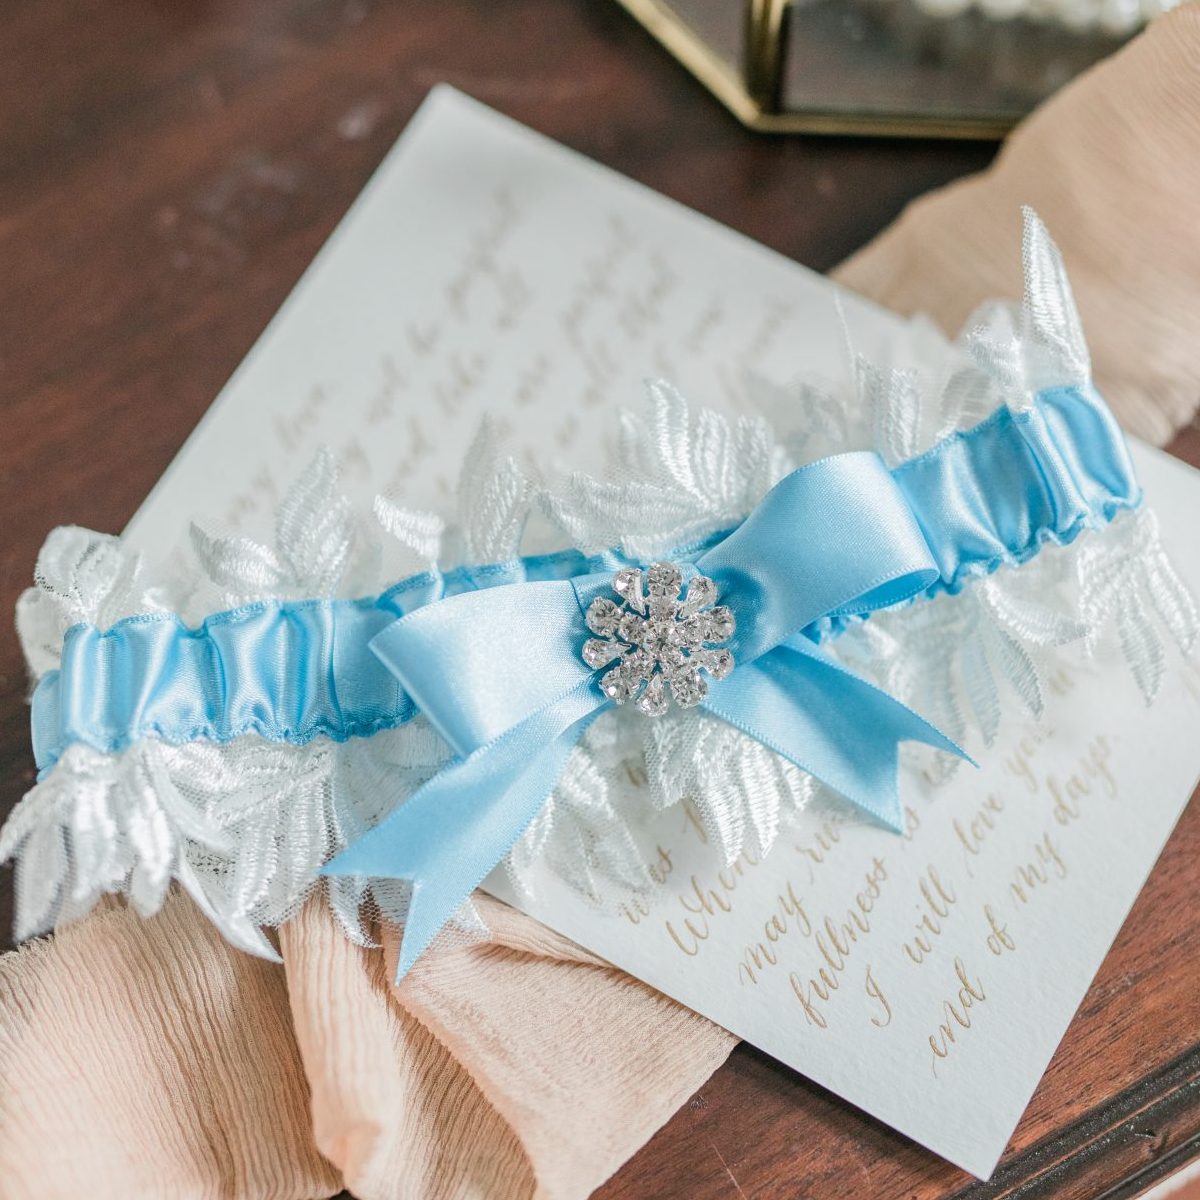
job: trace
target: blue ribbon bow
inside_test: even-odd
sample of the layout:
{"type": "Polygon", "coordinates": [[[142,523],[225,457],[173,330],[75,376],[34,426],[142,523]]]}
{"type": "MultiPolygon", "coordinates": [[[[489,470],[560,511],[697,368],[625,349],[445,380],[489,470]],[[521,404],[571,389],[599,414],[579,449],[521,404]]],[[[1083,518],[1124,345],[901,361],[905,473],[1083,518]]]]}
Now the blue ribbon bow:
{"type": "MultiPolygon", "coordinates": [[[[518,840],[552,791],[569,753],[591,721],[612,704],[580,657],[588,604],[612,585],[610,572],[567,579],[519,583],[455,595],[405,615],[374,637],[371,648],[459,757],[368,833],[325,866],[325,874],[408,879],[412,889],[397,975],[405,974],[444,924],[518,840]]],[[[688,566],[714,580],[720,601],[734,612],[738,628],[730,645],[736,666],[728,678],[712,683],[702,707],[788,759],[897,831],[903,821],[897,790],[897,749],[903,740],[916,740],[961,756],[960,748],[906,706],[838,665],[807,634],[824,618],[844,618],[897,604],[933,587],[942,576],[906,496],[877,454],[856,451],[823,460],[792,472],[767,495],[745,522],[688,566]]]]}

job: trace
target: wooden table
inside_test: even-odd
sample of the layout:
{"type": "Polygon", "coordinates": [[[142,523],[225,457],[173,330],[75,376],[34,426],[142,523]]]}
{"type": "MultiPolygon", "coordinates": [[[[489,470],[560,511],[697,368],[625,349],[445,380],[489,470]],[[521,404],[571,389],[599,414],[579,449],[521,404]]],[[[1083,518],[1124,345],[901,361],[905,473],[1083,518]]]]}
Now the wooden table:
{"type": "MultiPolygon", "coordinates": [[[[8,0],[0,14],[0,495],[0,612],[10,614],[46,532],[61,522],[119,531],[262,329],[432,84],[446,79],[502,111],[817,269],[827,269],[891,220],[910,197],[987,163],[991,148],[974,145],[765,139],[743,131],[609,0],[449,0],[385,4],[356,0],[8,0]]],[[[1067,1035],[991,1183],[984,1186],[745,1046],[599,1194],[606,1198],[733,1198],[1131,1197],[1152,1178],[1200,1151],[1200,886],[1200,805],[1186,813],[1067,1035]]],[[[11,628],[0,633],[0,814],[32,783],[22,660],[11,628]]],[[[1200,437],[1193,430],[1174,449],[1200,465],[1200,437]]],[[[11,925],[11,876],[5,874],[0,924],[11,925]]]]}

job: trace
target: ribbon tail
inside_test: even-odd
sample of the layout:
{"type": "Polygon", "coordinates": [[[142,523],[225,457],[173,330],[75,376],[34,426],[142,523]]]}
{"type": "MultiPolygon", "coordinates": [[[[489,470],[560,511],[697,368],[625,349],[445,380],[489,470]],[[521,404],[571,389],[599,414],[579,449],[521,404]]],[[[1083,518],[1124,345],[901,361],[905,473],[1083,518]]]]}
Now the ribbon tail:
{"type": "Polygon", "coordinates": [[[410,880],[412,886],[396,977],[398,983],[479,883],[491,872],[529,825],[556,784],[568,755],[589,723],[608,703],[589,680],[463,759],[442,770],[377,825],[325,865],[322,874],[410,880]]]}
{"type": "Polygon", "coordinates": [[[896,832],[903,831],[903,813],[898,791],[898,752],[901,741],[915,740],[972,761],[952,740],[901,702],[840,666],[805,638],[796,637],[733,672],[729,678],[712,686],[705,708],[794,763],[896,832]]]}

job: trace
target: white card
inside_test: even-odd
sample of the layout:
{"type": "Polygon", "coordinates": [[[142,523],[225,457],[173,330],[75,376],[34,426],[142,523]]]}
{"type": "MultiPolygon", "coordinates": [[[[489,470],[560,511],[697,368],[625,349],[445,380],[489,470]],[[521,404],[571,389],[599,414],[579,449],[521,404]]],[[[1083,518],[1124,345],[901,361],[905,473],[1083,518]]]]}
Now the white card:
{"type": "MultiPolygon", "coordinates": [[[[743,369],[785,380],[802,367],[836,375],[842,343],[830,282],[441,88],[430,98],[128,528],[127,539],[152,556],[169,558],[192,518],[266,535],[274,504],[320,445],[339,453],[346,489],[360,503],[388,490],[412,507],[445,507],[467,444],[487,412],[533,460],[601,470],[616,406],[635,403],[642,376],[668,375],[694,403],[735,410],[744,404],[743,369]]],[[[1061,672],[1040,726],[1009,720],[1002,743],[937,791],[906,775],[903,794],[913,825],[905,838],[812,810],[763,861],[723,869],[681,809],[663,816],[650,859],[662,880],[649,897],[599,912],[546,874],[526,910],[978,1176],[990,1174],[1062,1034],[1200,775],[1200,745],[1189,734],[1200,708],[1200,686],[1182,669],[1172,674],[1153,710],[1145,708],[1122,663],[1096,660],[1061,672]]],[[[1200,475],[1142,447],[1137,465],[1183,575],[1200,588],[1200,548],[1186,531],[1200,498],[1200,475]]],[[[856,348],[868,355],[893,343],[898,319],[854,296],[843,301],[856,348]]]]}

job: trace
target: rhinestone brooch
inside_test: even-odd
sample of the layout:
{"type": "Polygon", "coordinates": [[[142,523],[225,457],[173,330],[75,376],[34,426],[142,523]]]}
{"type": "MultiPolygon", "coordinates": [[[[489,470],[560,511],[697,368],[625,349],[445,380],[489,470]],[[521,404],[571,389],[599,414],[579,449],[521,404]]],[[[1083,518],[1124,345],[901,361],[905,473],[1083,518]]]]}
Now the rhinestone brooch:
{"type": "Polygon", "coordinates": [[[621,603],[600,596],[591,602],[586,614],[587,627],[597,636],[586,641],[581,652],[584,662],[595,670],[616,662],[598,681],[603,692],[617,705],[631,701],[644,715],[657,717],[667,713],[672,698],[681,709],[699,705],[708,694],[708,684],[701,671],[721,680],[731,672],[735,663],[730,650],[716,647],[732,638],[736,622],[729,607],[713,605],[717,597],[715,582],[701,574],[692,577],[683,596],[683,571],[673,563],[653,563],[644,574],[639,568],[625,568],[615,574],[612,585],[621,603]]]}

